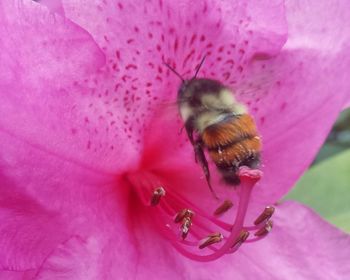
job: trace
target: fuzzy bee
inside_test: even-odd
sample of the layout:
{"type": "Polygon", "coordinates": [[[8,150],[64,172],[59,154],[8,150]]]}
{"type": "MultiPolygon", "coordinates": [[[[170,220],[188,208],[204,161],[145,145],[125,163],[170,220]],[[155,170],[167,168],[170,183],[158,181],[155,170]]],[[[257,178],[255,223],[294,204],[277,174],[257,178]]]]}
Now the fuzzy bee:
{"type": "Polygon", "coordinates": [[[247,166],[251,168],[255,168],[260,164],[261,141],[253,118],[248,112],[245,106],[236,100],[231,89],[216,80],[201,78],[196,78],[201,66],[204,61],[204,58],[197,69],[195,76],[189,80],[184,80],[174,69],[167,65],[172,71],[182,79],[182,83],[178,91],[177,102],[180,114],[190,142],[194,149],[196,162],[200,165],[203,170],[211,192],[215,195],[210,183],[210,173],[206,156],[204,151],[206,150],[222,175],[225,182],[229,185],[238,185],[240,182],[237,173],[240,166],[247,166]]]}

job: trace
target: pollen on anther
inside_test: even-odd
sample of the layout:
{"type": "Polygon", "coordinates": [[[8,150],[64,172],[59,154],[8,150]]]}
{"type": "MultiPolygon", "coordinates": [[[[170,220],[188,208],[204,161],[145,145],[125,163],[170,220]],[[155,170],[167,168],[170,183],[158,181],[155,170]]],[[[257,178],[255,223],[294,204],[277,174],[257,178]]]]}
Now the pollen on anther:
{"type": "Polygon", "coordinates": [[[273,214],[275,210],[275,208],[271,206],[267,206],[264,210],[258,217],[254,222],[255,225],[257,225],[265,221],[268,221],[271,217],[273,214]]]}
{"type": "Polygon", "coordinates": [[[244,230],[242,230],[237,238],[234,242],[232,246],[231,247],[232,249],[236,249],[242,245],[247,239],[248,238],[250,233],[248,231],[244,230]]]}
{"type": "Polygon", "coordinates": [[[152,197],[151,195],[151,200],[150,202],[151,206],[155,206],[158,205],[161,199],[161,197],[165,196],[166,193],[164,188],[162,187],[158,187],[160,188],[156,188],[153,192],[152,197]]]}
{"type": "Polygon", "coordinates": [[[232,201],[228,200],[226,200],[214,211],[214,215],[216,216],[219,216],[227,212],[227,211],[233,207],[233,205],[232,201]]]}
{"type": "Polygon", "coordinates": [[[192,218],[194,214],[194,212],[189,209],[184,209],[180,211],[175,215],[174,220],[175,223],[178,223],[182,221],[186,218],[188,218],[192,219],[192,218]]]}
{"type": "Polygon", "coordinates": [[[256,232],[255,233],[254,235],[258,237],[261,237],[266,235],[271,231],[273,226],[273,223],[270,219],[265,225],[265,226],[260,229],[256,232]]]}
{"type": "Polygon", "coordinates": [[[185,217],[183,221],[181,227],[181,236],[183,240],[186,239],[187,236],[192,225],[192,221],[190,217],[185,217]]]}
{"type": "Polygon", "coordinates": [[[202,239],[199,243],[199,249],[202,249],[214,244],[217,243],[221,242],[223,239],[223,235],[220,233],[213,233],[209,235],[206,238],[202,239]]]}

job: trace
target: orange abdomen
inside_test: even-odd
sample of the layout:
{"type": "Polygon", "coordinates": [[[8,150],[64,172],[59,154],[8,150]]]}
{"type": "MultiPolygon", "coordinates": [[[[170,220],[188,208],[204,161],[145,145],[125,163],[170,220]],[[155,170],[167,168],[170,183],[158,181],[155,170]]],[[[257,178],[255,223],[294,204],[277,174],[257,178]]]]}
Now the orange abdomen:
{"type": "Polygon", "coordinates": [[[237,179],[236,172],[239,166],[245,165],[254,168],[259,164],[259,160],[261,148],[261,141],[258,135],[255,123],[252,117],[247,114],[237,116],[233,116],[227,119],[206,128],[202,134],[202,139],[212,159],[223,174],[226,181],[235,184],[239,182],[234,183],[237,179]]]}

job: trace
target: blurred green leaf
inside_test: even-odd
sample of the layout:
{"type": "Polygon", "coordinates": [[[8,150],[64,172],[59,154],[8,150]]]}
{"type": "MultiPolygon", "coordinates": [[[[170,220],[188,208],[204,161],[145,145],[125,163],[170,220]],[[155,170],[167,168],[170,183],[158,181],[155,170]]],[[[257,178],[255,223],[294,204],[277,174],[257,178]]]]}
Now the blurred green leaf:
{"type": "Polygon", "coordinates": [[[341,152],[336,155],[324,160],[318,164],[313,166],[301,179],[296,186],[285,198],[299,201],[311,207],[315,210],[322,216],[337,226],[350,233],[350,148],[345,151],[341,152]]]}
{"type": "Polygon", "coordinates": [[[345,147],[336,143],[325,143],[319,152],[315,161],[313,164],[319,164],[321,161],[326,160],[330,157],[331,157],[338,154],[339,153],[344,151],[347,150],[347,147],[345,147]]]}
{"type": "Polygon", "coordinates": [[[329,217],[327,220],[331,222],[333,224],[341,228],[345,231],[349,233],[350,233],[350,211],[346,211],[348,212],[340,213],[333,217],[329,217]]]}
{"type": "Polygon", "coordinates": [[[326,159],[350,148],[350,108],[343,111],[339,116],[330,133],[327,138],[327,139],[316,158],[313,164],[317,164],[326,159]]]}

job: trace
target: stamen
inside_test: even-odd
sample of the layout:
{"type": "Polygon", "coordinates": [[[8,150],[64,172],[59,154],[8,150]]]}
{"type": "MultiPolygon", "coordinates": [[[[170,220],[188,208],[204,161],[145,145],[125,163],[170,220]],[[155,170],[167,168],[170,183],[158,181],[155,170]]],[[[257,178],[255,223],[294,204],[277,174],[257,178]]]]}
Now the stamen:
{"type": "Polygon", "coordinates": [[[264,210],[258,217],[254,222],[255,225],[257,225],[263,222],[265,222],[269,220],[273,214],[275,210],[275,208],[271,206],[267,206],[264,210]]]}
{"type": "Polygon", "coordinates": [[[199,243],[199,249],[202,249],[211,245],[217,243],[221,242],[223,239],[223,235],[220,233],[211,233],[213,234],[209,234],[206,238],[202,239],[199,243]]]}
{"type": "Polygon", "coordinates": [[[214,211],[214,215],[216,216],[220,216],[226,212],[233,207],[233,205],[232,201],[228,200],[226,200],[214,211]]]}
{"type": "Polygon", "coordinates": [[[181,227],[181,236],[183,240],[186,239],[187,236],[192,225],[192,221],[190,217],[185,217],[183,220],[181,227]]]}
{"type": "MultiPolygon", "coordinates": [[[[237,239],[237,238],[242,230],[245,216],[247,211],[249,201],[252,188],[262,176],[262,172],[258,170],[252,170],[245,167],[240,168],[238,173],[241,183],[239,192],[240,196],[237,213],[230,234],[226,239],[226,242],[219,248],[214,251],[214,253],[207,255],[200,255],[190,252],[176,242],[172,244],[177,250],[187,257],[197,261],[201,261],[205,262],[214,260],[224,255],[224,254],[233,252],[232,247],[237,239]]],[[[241,237],[242,240],[245,239],[241,237]]]]}
{"type": "Polygon", "coordinates": [[[168,194],[171,196],[174,200],[178,200],[179,202],[189,206],[200,216],[208,220],[218,226],[227,231],[231,231],[232,227],[232,225],[226,223],[213,217],[209,214],[204,211],[195,205],[185,198],[179,195],[178,195],[174,192],[168,194]]]}
{"type": "Polygon", "coordinates": [[[242,230],[237,238],[234,242],[232,246],[231,247],[232,249],[236,250],[246,241],[249,236],[249,232],[245,230],[242,230]]]}
{"type": "Polygon", "coordinates": [[[192,218],[194,214],[194,212],[189,209],[184,209],[180,211],[179,211],[174,218],[174,222],[177,223],[178,223],[182,221],[183,221],[183,219],[187,217],[192,219],[192,218]]]}
{"type": "Polygon", "coordinates": [[[254,235],[260,237],[267,235],[272,229],[273,225],[273,222],[270,220],[266,222],[265,226],[256,232],[255,233],[254,235]]]}
{"type": "Polygon", "coordinates": [[[157,187],[159,188],[155,189],[152,195],[151,200],[150,202],[151,206],[155,206],[159,204],[160,202],[161,197],[165,196],[166,193],[164,188],[162,187],[157,187]]]}
{"type": "Polygon", "coordinates": [[[165,193],[164,184],[156,175],[151,172],[144,171],[128,174],[128,180],[134,187],[141,201],[145,207],[152,206],[158,207],[148,207],[152,219],[162,235],[167,238],[180,253],[189,258],[198,261],[211,261],[221,257],[225,254],[234,253],[244,242],[251,243],[263,238],[273,225],[269,220],[273,212],[272,207],[266,207],[265,211],[255,220],[259,224],[251,225],[244,225],[246,215],[252,189],[262,176],[261,171],[243,167],[239,169],[238,175],[241,183],[236,193],[238,200],[236,211],[232,212],[231,222],[220,220],[218,217],[226,213],[234,206],[230,199],[225,200],[212,214],[204,209],[194,204],[191,200],[186,197],[186,193],[181,193],[178,188],[172,188],[166,184],[167,190],[165,193]],[[255,233],[255,237],[248,239],[250,233],[255,233]]]}

